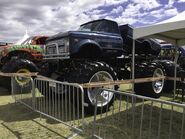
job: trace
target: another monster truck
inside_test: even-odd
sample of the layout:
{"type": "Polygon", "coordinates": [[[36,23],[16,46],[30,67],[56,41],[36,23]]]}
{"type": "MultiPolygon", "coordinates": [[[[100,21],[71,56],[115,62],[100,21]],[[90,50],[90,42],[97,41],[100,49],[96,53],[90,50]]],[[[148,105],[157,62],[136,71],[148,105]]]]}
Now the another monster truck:
{"type": "Polygon", "coordinates": [[[49,37],[45,36],[32,36],[34,37],[30,37],[21,44],[19,45],[8,45],[1,47],[0,56],[0,63],[3,65],[13,58],[18,57],[16,58],[28,59],[35,62],[40,61],[41,61],[43,57],[44,47],[46,40],[49,37]]]}
{"type": "MultiPolygon", "coordinates": [[[[18,45],[7,45],[0,48],[0,61],[1,71],[7,73],[25,73],[34,72],[38,71],[38,68],[42,69],[42,62],[45,44],[46,40],[49,37],[45,36],[32,36],[25,40],[22,44],[18,45]]],[[[10,89],[10,79],[3,77],[1,77],[0,80],[2,80],[4,81],[1,81],[1,85],[8,89],[10,89]]],[[[23,78],[19,78],[17,77],[16,79],[17,83],[22,84],[27,84],[29,81],[23,78]]]]}
{"type": "MultiPolygon", "coordinates": [[[[174,49],[176,49],[174,45],[164,42],[162,42],[161,45],[161,51],[158,57],[158,60],[154,60],[156,61],[163,65],[163,66],[165,70],[166,75],[172,77],[174,77],[174,68],[175,66],[174,62],[176,50],[174,49]]],[[[180,47],[177,52],[179,53],[179,57],[177,61],[177,71],[184,70],[185,70],[185,47],[180,47]]],[[[166,92],[172,92],[172,91],[174,88],[174,81],[173,81],[167,80],[169,81],[165,81],[165,86],[163,90],[166,92]]],[[[179,76],[178,74],[177,76],[179,76]]]]}

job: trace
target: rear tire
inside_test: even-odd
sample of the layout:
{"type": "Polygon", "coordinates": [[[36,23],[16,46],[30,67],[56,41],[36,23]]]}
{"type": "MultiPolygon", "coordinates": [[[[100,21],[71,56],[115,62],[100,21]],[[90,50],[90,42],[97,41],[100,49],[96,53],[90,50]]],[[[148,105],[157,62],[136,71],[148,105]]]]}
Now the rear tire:
{"type": "MultiPolygon", "coordinates": [[[[158,98],[160,97],[163,90],[164,84],[164,79],[160,79],[162,80],[157,81],[142,83],[135,84],[135,90],[136,94],[137,94],[150,97],[154,98],[158,98]]],[[[147,70],[146,74],[147,73],[148,73],[147,77],[158,77],[165,76],[165,71],[161,65],[154,62],[152,63],[146,67],[145,68],[147,69],[142,69],[143,72],[147,70]]],[[[142,76],[145,77],[147,76],[142,76]]]]}
{"type": "MultiPolygon", "coordinates": [[[[174,77],[174,70],[175,66],[173,61],[167,60],[159,60],[158,62],[163,66],[165,70],[166,76],[173,77],[174,77]]],[[[171,93],[173,91],[174,87],[174,81],[170,80],[165,80],[164,88],[163,91],[167,93],[171,93]]],[[[179,70],[177,67],[177,72],[179,70]]]]}

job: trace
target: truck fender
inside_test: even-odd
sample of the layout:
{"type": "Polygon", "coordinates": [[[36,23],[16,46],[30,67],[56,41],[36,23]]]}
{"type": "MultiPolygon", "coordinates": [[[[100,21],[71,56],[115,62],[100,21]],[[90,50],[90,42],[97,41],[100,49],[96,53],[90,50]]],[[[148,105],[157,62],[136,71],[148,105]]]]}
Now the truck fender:
{"type": "Polygon", "coordinates": [[[87,40],[83,40],[78,43],[74,48],[74,49],[73,53],[77,53],[84,47],[88,45],[92,45],[97,47],[101,52],[102,50],[102,49],[100,45],[95,41],[94,40],[86,39],[87,40]]]}

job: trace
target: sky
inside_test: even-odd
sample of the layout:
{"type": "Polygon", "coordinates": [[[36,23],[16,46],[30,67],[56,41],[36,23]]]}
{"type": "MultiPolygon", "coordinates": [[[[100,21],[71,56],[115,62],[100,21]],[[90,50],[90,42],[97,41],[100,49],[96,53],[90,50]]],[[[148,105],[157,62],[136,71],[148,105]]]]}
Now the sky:
{"type": "Polygon", "coordinates": [[[14,42],[23,37],[27,29],[29,36],[36,35],[53,35],[57,33],[71,30],[75,30],[82,24],[89,21],[103,18],[110,19],[115,21],[119,24],[130,24],[135,27],[149,25],[161,22],[174,16],[185,11],[185,0],[0,0],[0,41],[7,42],[14,42]]]}

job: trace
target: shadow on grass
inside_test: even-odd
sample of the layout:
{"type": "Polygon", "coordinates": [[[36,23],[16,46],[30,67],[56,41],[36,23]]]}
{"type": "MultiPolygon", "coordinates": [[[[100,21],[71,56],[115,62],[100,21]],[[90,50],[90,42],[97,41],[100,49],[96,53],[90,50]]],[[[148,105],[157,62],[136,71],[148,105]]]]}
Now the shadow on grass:
{"type": "Polygon", "coordinates": [[[17,103],[8,103],[10,104],[2,105],[0,107],[0,120],[1,120],[5,122],[9,122],[22,121],[31,120],[39,117],[39,115],[31,110],[27,108],[21,104],[17,103]]]}
{"type": "MultiPolygon", "coordinates": [[[[171,111],[168,106],[163,106],[165,107],[161,110],[157,104],[153,106],[153,107],[149,105],[150,104],[145,104],[143,108],[144,108],[143,115],[143,120],[141,120],[141,116],[142,106],[136,106],[134,110],[131,108],[127,110],[123,110],[123,111],[112,114],[110,110],[107,117],[104,113],[102,116],[98,115],[97,116],[96,126],[96,130],[95,134],[107,139],[119,138],[132,139],[136,139],[141,137],[143,139],[154,139],[158,138],[163,139],[168,139],[170,135],[171,139],[180,139],[181,133],[182,121],[183,115],[179,109],[178,108],[179,112],[176,111],[175,110],[171,116],[171,111]],[[152,116],[150,117],[151,108],[152,107],[152,111],[152,116]],[[170,120],[172,117],[172,121],[170,125],[170,120]],[[160,116],[160,112],[163,112],[161,114],[161,119],[160,116]]],[[[85,127],[85,131],[81,136],[87,139],[89,135],[92,135],[93,127],[93,123],[91,122],[85,127]]],[[[183,133],[185,133],[185,129],[183,129],[183,133]]]]}
{"type": "Polygon", "coordinates": [[[0,96],[6,96],[11,94],[10,91],[4,88],[0,87],[0,96]]]}
{"type": "MultiPolygon", "coordinates": [[[[9,104],[1,105],[0,106],[0,120],[4,121],[5,122],[10,122],[21,121],[32,120],[36,118],[41,118],[45,119],[48,124],[56,124],[61,123],[57,121],[40,114],[29,108],[20,103],[7,103],[9,104]]],[[[35,101],[36,110],[56,118],[60,119],[65,122],[71,122],[71,120],[80,120],[81,116],[81,111],[77,111],[73,109],[74,108],[73,105],[70,105],[71,107],[69,108],[69,103],[67,103],[63,104],[64,109],[62,109],[61,105],[60,107],[58,101],[47,100],[47,104],[43,99],[45,97],[37,97],[35,101]],[[80,114],[79,116],[77,116],[77,112],[80,114]]],[[[30,93],[28,94],[22,94],[25,96],[19,97],[21,96],[17,97],[17,99],[21,99],[21,101],[32,107],[32,98],[30,97],[30,93]]]]}
{"type": "MultiPolygon", "coordinates": [[[[46,123],[44,125],[42,121],[39,122],[40,114],[37,113],[28,108],[21,104],[17,103],[11,103],[4,105],[0,105],[0,119],[2,127],[3,127],[10,132],[19,139],[23,136],[21,132],[23,132],[17,128],[16,129],[10,124],[9,126],[9,123],[16,122],[19,126],[21,125],[17,122],[23,122],[28,121],[28,123],[33,123],[33,122],[37,125],[36,128],[38,128],[42,127],[45,131],[47,133],[49,132],[55,136],[57,136],[61,138],[67,138],[68,134],[64,134],[60,132],[57,132],[60,130],[56,130],[52,128],[52,125],[51,126],[47,126],[47,124],[52,124],[55,126],[55,124],[59,124],[59,122],[56,122],[56,121],[46,117],[43,116],[41,117],[43,120],[44,118],[46,123]]],[[[65,126],[64,126],[65,128],[63,129],[64,131],[67,130],[65,126]]]]}
{"type": "Polygon", "coordinates": [[[18,138],[16,139],[21,139],[21,134],[18,132],[13,131],[13,130],[3,123],[0,124],[9,131],[15,136],[18,138]]]}

